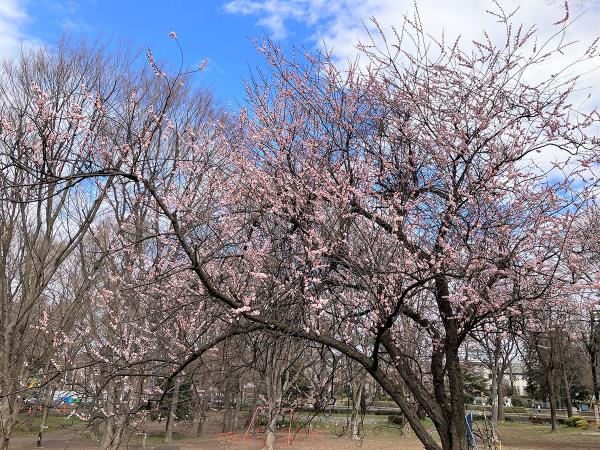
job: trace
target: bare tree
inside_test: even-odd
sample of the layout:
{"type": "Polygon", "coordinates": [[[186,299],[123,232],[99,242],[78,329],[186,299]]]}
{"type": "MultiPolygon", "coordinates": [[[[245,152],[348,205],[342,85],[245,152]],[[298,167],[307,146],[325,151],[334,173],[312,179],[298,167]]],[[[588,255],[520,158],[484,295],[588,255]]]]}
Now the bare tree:
{"type": "Polygon", "coordinates": [[[59,327],[73,325],[71,315],[77,313],[80,298],[64,297],[57,290],[61,269],[70,259],[96,218],[113,180],[111,176],[89,183],[70,177],[82,169],[80,155],[89,148],[104,145],[105,133],[109,125],[108,115],[102,112],[109,99],[122,98],[114,85],[128,60],[126,55],[108,55],[101,47],[84,45],[78,47],[63,39],[54,50],[45,49],[22,53],[16,60],[3,62],[0,71],[0,114],[2,118],[2,134],[0,140],[0,323],[2,328],[0,372],[0,448],[7,448],[22,404],[22,398],[32,377],[39,378],[37,385],[44,387],[57,375],[49,361],[60,342],[48,338],[45,328],[50,322],[59,327]],[[43,178],[65,180],[59,183],[42,183],[43,178]]]}

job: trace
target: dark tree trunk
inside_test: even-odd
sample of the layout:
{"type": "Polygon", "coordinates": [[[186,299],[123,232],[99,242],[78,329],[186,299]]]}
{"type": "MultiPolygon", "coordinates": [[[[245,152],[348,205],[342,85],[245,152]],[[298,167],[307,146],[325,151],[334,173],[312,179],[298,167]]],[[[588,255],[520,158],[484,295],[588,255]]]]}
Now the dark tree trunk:
{"type": "Polygon", "coordinates": [[[592,381],[592,388],[594,396],[595,402],[598,403],[600,402],[600,388],[598,383],[597,366],[597,352],[595,342],[591,342],[586,345],[589,357],[592,381]]]}
{"type": "Polygon", "coordinates": [[[498,422],[499,409],[499,405],[498,401],[499,397],[499,383],[498,376],[497,365],[492,366],[490,396],[492,402],[491,407],[491,421],[494,426],[496,426],[498,422]]]}
{"type": "Polygon", "coordinates": [[[48,388],[42,406],[43,410],[39,429],[37,443],[37,447],[43,447],[43,434],[46,427],[46,423],[49,409],[51,408],[53,399],[55,392],[55,388],[48,388]]]}
{"type": "Polygon", "coordinates": [[[596,404],[600,403],[600,388],[598,383],[597,368],[597,357],[598,349],[597,342],[598,334],[595,314],[592,310],[590,314],[590,332],[588,341],[586,343],[586,347],[590,360],[590,366],[592,378],[592,385],[595,402],[596,404]]]}
{"type": "Polygon", "coordinates": [[[450,442],[444,442],[442,438],[443,450],[462,450],[467,448],[467,440],[465,422],[464,395],[464,386],[457,345],[457,347],[446,352],[446,363],[450,393],[449,411],[450,413],[448,419],[450,442]]]}
{"type": "Polygon", "coordinates": [[[504,383],[501,382],[498,387],[498,421],[500,422],[504,422],[505,418],[505,411],[504,407],[505,395],[505,388],[504,383]]]}
{"type": "MultiPolygon", "coordinates": [[[[436,443],[420,421],[414,407],[409,403],[404,388],[405,384],[414,398],[433,422],[437,429],[445,432],[447,428],[446,415],[429,391],[419,384],[418,375],[412,371],[409,359],[397,349],[390,337],[386,334],[381,341],[383,345],[396,365],[397,372],[401,379],[393,376],[389,372],[374,368],[369,365],[363,365],[371,375],[392,398],[401,410],[415,433],[427,450],[440,448],[439,444],[436,443]]],[[[432,371],[438,373],[437,364],[442,362],[433,357],[432,362],[432,371]]]]}
{"type": "Polygon", "coordinates": [[[164,443],[172,443],[173,428],[176,417],[176,413],[179,399],[180,378],[176,378],[171,396],[170,408],[169,409],[169,414],[167,418],[165,432],[165,436],[164,443]]]}
{"type": "Polygon", "coordinates": [[[198,438],[203,432],[203,428],[206,418],[207,404],[207,400],[205,396],[202,396],[198,401],[196,412],[196,418],[197,422],[196,435],[198,438]]]}
{"type": "Polygon", "coordinates": [[[551,415],[551,431],[554,432],[558,431],[557,412],[557,399],[554,381],[554,372],[552,371],[547,374],[547,379],[548,385],[551,415]]]}
{"type": "Polygon", "coordinates": [[[223,401],[224,401],[223,423],[222,432],[234,432],[234,419],[235,405],[236,391],[235,386],[238,386],[236,381],[231,382],[231,381],[226,384],[223,401]]]}
{"type": "Polygon", "coordinates": [[[380,369],[375,370],[369,370],[370,374],[391,397],[396,403],[408,421],[419,440],[423,443],[425,450],[440,450],[440,447],[424,427],[412,406],[408,403],[406,394],[400,382],[392,382],[389,373],[385,372],[380,369]]]}
{"type": "Polygon", "coordinates": [[[565,400],[567,411],[567,417],[573,417],[572,405],[572,401],[570,393],[570,385],[564,365],[561,365],[561,378],[562,378],[565,395],[565,400]]]}
{"type": "Polygon", "coordinates": [[[548,390],[551,414],[551,428],[552,432],[558,431],[557,414],[557,398],[558,398],[556,386],[557,372],[560,368],[557,361],[559,351],[558,342],[561,337],[557,332],[552,331],[545,335],[534,336],[533,344],[539,360],[543,368],[544,376],[548,390]]]}
{"type": "Polygon", "coordinates": [[[233,427],[234,431],[238,429],[240,412],[243,405],[244,393],[244,388],[243,384],[240,378],[240,382],[239,386],[238,391],[235,396],[234,404],[233,427]]]}
{"type": "MultiPolygon", "coordinates": [[[[443,450],[462,450],[468,448],[465,421],[464,394],[464,384],[459,354],[460,340],[460,325],[449,299],[449,289],[447,280],[443,275],[435,278],[436,300],[441,313],[445,331],[445,343],[444,350],[446,374],[448,382],[449,398],[445,405],[445,413],[446,417],[445,426],[437,427],[443,450]]],[[[438,392],[438,396],[443,395],[438,392]]],[[[443,389],[443,382],[441,388],[443,389]]]]}

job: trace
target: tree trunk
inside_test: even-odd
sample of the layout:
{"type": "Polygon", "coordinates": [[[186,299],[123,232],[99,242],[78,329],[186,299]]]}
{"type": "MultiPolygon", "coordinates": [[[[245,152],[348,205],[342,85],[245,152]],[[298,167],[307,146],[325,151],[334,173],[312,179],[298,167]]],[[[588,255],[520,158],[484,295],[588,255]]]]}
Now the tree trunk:
{"type": "Polygon", "coordinates": [[[366,374],[363,369],[358,369],[350,381],[350,394],[352,403],[351,407],[350,430],[352,439],[360,439],[359,432],[360,432],[359,421],[360,411],[362,404],[366,374]]]}
{"type": "MultiPolygon", "coordinates": [[[[449,413],[447,421],[448,428],[447,435],[442,440],[442,448],[445,450],[464,450],[468,447],[465,423],[464,394],[464,386],[458,351],[458,344],[456,341],[456,345],[446,351],[446,363],[450,396],[448,407],[449,413]]],[[[451,328],[451,334],[456,333],[451,328]]],[[[450,338],[450,343],[455,339],[450,338]]]]}
{"type": "Polygon", "coordinates": [[[226,390],[224,397],[224,403],[223,422],[222,431],[226,433],[234,431],[233,428],[234,396],[234,394],[229,387],[226,390]]]}
{"type": "Polygon", "coordinates": [[[499,391],[498,386],[498,382],[497,367],[493,367],[491,374],[491,394],[490,396],[492,404],[491,405],[491,421],[494,426],[497,426],[498,422],[498,395],[499,391]]]}
{"type": "Polygon", "coordinates": [[[598,383],[597,370],[597,354],[595,344],[588,347],[588,351],[590,358],[590,364],[592,379],[592,385],[594,396],[594,406],[595,418],[596,426],[600,428],[600,412],[598,408],[600,407],[600,388],[598,383]]]}
{"type": "Polygon", "coordinates": [[[513,398],[515,395],[515,383],[513,371],[512,366],[512,361],[509,366],[509,379],[511,391],[513,398]]]}
{"type": "Polygon", "coordinates": [[[238,388],[238,396],[236,393],[234,406],[233,425],[233,429],[236,430],[238,429],[238,425],[240,412],[242,406],[244,394],[244,386],[242,381],[240,379],[240,384],[238,388]]]}
{"type": "Polygon", "coordinates": [[[109,381],[106,386],[107,393],[105,406],[104,408],[106,417],[104,424],[104,428],[100,445],[100,450],[115,450],[119,449],[123,436],[127,418],[118,415],[115,407],[117,396],[114,381],[109,381]]]}
{"type": "Polygon", "coordinates": [[[38,434],[37,447],[42,447],[44,430],[46,427],[46,423],[49,409],[51,409],[54,396],[56,389],[52,388],[47,391],[48,393],[44,402],[42,405],[43,411],[42,415],[38,434]]]}
{"type": "Polygon", "coordinates": [[[42,447],[44,430],[46,426],[46,422],[49,408],[45,403],[43,406],[43,411],[40,423],[39,432],[38,431],[37,447],[42,447]]]}
{"type": "Polygon", "coordinates": [[[597,355],[594,348],[589,352],[590,358],[590,364],[592,379],[592,385],[594,396],[596,403],[600,403],[600,389],[598,381],[597,370],[597,355]]]}
{"type": "Polygon", "coordinates": [[[107,450],[115,447],[113,445],[114,423],[114,418],[110,416],[105,419],[102,436],[100,444],[100,448],[103,450],[107,450]]]}
{"type": "Polygon", "coordinates": [[[0,450],[4,450],[9,448],[9,443],[17,417],[21,407],[21,400],[19,396],[15,394],[10,394],[1,398],[0,403],[0,423],[1,427],[0,440],[0,450]]]}
{"type": "Polygon", "coordinates": [[[124,431],[124,424],[122,421],[118,421],[113,418],[109,418],[111,419],[107,419],[105,430],[100,446],[100,450],[118,450],[121,446],[121,442],[123,437],[124,431]]]}
{"type": "Polygon", "coordinates": [[[112,416],[112,411],[108,411],[108,417],[106,417],[103,427],[103,431],[101,436],[100,448],[103,450],[107,450],[111,448],[114,427],[113,423],[114,419],[112,416]]]}
{"type": "Polygon", "coordinates": [[[498,386],[498,422],[504,422],[505,418],[505,411],[504,407],[505,395],[505,389],[504,385],[501,381],[498,386]]]}
{"type": "Polygon", "coordinates": [[[178,376],[175,380],[171,397],[170,408],[166,423],[165,436],[164,443],[172,443],[173,428],[176,417],[177,408],[179,399],[180,379],[178,376]]]}
{"type": "Polygon", "coordinates": [[[388,336],[383,336],[382,343],[390,355],[392,360],[396,361],[395,367],[402,381],[397,377],[370,364],[363,364],[363,366],[378,383],[384,391],[388,393],[400,409],[418,438],[423,444],[426,450],[439,450],[440,446],[432,437],[420,420],[414,407],[408,402],[408,398],[403,385],[413,384],[411,391],[417,398],[418,403],[422,406],[425,412],[433,421],[437,429],[441,429],[446,426],[445,416],[429,393],[421,392],[415,384],[417,381],[415,374],[408,369],[409,365],[388,336]]]}
{"type": "Polygon", "coordinates": [[[558,429],[557,414],[557,409],[556,392],[554,384],[553,376],[553,372],[550,372],[547,377],[548,383],[550,401],[551,419],[551,431],[555,433],[558,429]]]}
{"type": "MultiPolygon", "coordinates": [[[[464,396],[464,386],[462,370],[460,364],[459,349],[461,344],[459,334],[460,325],[449,299],[449,291],[448,280],[443,276],[437,276],[435,282],[436,300],[441,313],[445,332],[445,339],[444,352],[449,392],[448,401],[441,403],[445,410],[446,420],[436,425],[444,450],[465,450],[468,446],[465,419],[464,396]]],[[[445,393],[438,392],[445,387],[436,385],[438,391],[437,397],[446,397],[445,393]]]]}
{"type": "Polygon", "coordinates": [[[360,439],[359,419],[360,413],[360,409],[364,384],[364,377],[362,374],[358,376],[361,378],[357,383],[356,380],[352,380],[352,409],[350,425],[351,431],[351,439],[360,439]]]}
{"type": "MultiPolygon", "coordinates": [[[[9,425],[9,426],[3,429],[3,433],[0,437],[0,450],[6,450],[9,448],[9,444],[12,425],[9,425]]],[[[7,424],[8,426],[8,421],[7,424]]]]}
{"type": "Polygon", "coordinates": [[[561,372],[562,378],[565,394],[565,399],[567,411],[567,415],[568,417],[572,417],[573,416],[572,405],[572,401],[570,393],[570,386],[564,365],[561,365],[561,372]]]}
{"type": "Polygon", "coordinates": [[[196,430],[196,437],[200,437],[203,431],[203,426],[206,420],[207,400],[205,396],[203,396],[198,400],[198,404],[196,412],[197,427],[196,430]]]}
{"type": "Polygon", "coordinates": [[[273,450],[276,438],[277,413],[271,417],[270,421],[267,423],[265,433],[265,438],[263,450],[273,450]]]}

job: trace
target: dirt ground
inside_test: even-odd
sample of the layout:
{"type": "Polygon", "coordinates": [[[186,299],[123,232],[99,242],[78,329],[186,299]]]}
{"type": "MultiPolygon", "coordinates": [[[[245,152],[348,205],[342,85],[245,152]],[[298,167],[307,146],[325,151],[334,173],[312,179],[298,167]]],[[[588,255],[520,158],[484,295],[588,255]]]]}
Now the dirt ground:
{"type": "MultiPolygon", "coordinates": [[[[291,443],[288,442],[288,429],[279,430],[276,448],[287,448],[299,450],[334,450],[353,449],[376,450],[421,450],[423,447],[411,432],[401,437],[397,430],[391,429],[382,422],[381,426],[366,427],[364,438],[359,441],[353,441],[346,436],[338,437],[343,427],[338,424],[323,426],[308,437],[305,432],[298,433],[291,443]]],[[[239,432],[234,436],[218,433],[219,419],[215,417],[206,425],[206,432],[201,438],[192,438],[193,428],[190,424],[181,423],[176,426],[173,445],[163,445],[161,434],[164,429],[164,423],[146,423],[143,428],[129,435],[121,448],[141,449],[143,432],[147,433],[146,448],[160,450],[217,450],[224,449],[257,450],[262,448],[261,437],[248,434],[244,441],[244,432],[239,432]]],[[[565,450],[584,449],[600,450],[600,431],[591,430],[583,431],[571,428],[562,427],[558,433],[550,434],[548,426],[524,424],[506,424],[499,427],[499,433],[503,444],[502,448],[509,450],[542,450],[561,449],[565,450]]],[[[73,450],[98,448],[98,444],[92,441],[82,432],[71,426],[48,431],[45,435],[44,448],[73,450]]],[[[10,449],[36,449],[36,433],[28,432],[17,436],[11,440],[10,449]]]]}

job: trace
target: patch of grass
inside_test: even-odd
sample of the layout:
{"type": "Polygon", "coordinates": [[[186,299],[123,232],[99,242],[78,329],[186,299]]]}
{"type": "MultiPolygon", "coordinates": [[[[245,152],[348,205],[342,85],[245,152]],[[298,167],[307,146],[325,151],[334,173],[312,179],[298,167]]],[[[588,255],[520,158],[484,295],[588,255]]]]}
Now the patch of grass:
{"type": "MultiPolygon", "coordinates": [[[[66,427],[76,427],[85,423],[76,417],[70,417],[59,415],[49,415],[46,420],[45,429],[46,432],[53,431],[66,427]]],[[[28,416],[24,415],[19,417],[18,423],[15,427],[17,432],[22,433],[38,432],[41,424],[41,415],[28,416]]]]}
{"type": "MultiPolygon", "coordinates": [[[[164,430],[160,431],[151,431],[147,432],[147,442],[156,443],[163,443],[165,435],[164,430]]],[[[185,434],[174,431],[172,435],[173,442],[191,437],[185,434]]],[[[142,434],[139,434],[137,438],[142,439],[142,434]]]]}
{"type": "Polygon", "coordinates": [[[422,424],[426,427],[433,427],[433,421],[429,418],[425,418],[420,420],[422,424]]]}

